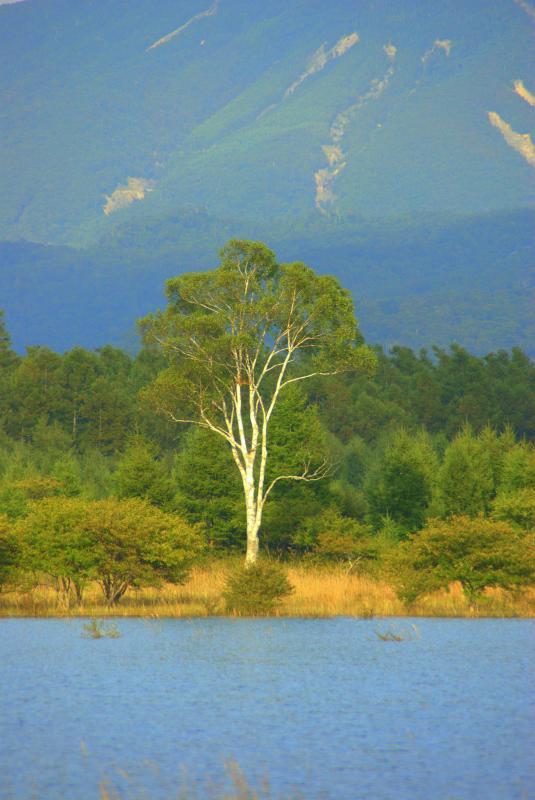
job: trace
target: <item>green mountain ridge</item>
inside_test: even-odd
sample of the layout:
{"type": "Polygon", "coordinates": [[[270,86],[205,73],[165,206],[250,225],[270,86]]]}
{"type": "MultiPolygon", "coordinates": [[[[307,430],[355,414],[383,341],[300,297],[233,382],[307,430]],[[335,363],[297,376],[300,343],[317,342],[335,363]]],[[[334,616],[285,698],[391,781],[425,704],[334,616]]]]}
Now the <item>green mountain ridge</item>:
{"type": "Polygon", "coordinates": [[[328,9],[318,0],[296,0],[292,3],[191,0],[143,0],[134,4],[121,0],[28,0],[0,8],[0,114],[3,145],[0,161],[4,184],[0,199],[0,237],[77,244],[97,241],[117,217],[128,218],[139,205],[148,215],[167,214],[187,204],[206,207],[211,214],[260,220],[288,218],[298,214],[361,214],[370,217],[429,212],[468,213],[528,206],[534,202],[532,138],[535,131],[535,109],[528,101],[533,70],[532,19],[511,0],[448,0],[435,4],[394,0],[340,1],[328,9]],[[524,95],[514,89],[520,80],[524,95]]]}
{"type": "Polygon", "coordinates": [[[163,280],[177,272],[214,266],[219,248],[231,237],[261,239],[274,248],[281,260],[302,259],[323,272],[333,272],[352,290],[365,335],[372,342],[420,347],[457,341],[479,353],[517,345],[532,353],[535,329],[533,314],[535,115],[534,23],[529,5],[511,0],[446,0],[432,4],[417,0],[340,0],[328,7],[322,0],[247,2],[240,0],[25,0],[0,7],[0,288],[0,301],[18,347],[42,343],[63,350],[75,345],[135,342],[134,320],[162,302],[163,280]]]}

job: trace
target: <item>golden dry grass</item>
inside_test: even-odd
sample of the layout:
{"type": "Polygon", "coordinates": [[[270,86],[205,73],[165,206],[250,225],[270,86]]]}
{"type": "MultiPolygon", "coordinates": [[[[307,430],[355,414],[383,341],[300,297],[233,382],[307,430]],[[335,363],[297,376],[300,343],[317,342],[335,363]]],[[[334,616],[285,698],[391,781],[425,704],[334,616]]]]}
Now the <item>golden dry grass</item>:
{"type": "MultiPolygon", "coordinates": [[[[447,591],[441,591],[423,598],[409,609],[397,597],[393,588],[385,582],[365,575],[349,574],[341,567],[313,567],[303,564],[288,566],[288,576],[296,591],[283,601],[275,613],[279,616],[329,617],[334,616],[421,616],[470,617],[486,616],[501,617],[535,617],[535,587],[525,590],[514,597],[500,589],[488,589],[475,606],[471,606],[459,584],[452,584],[447,591]]],[[[67,608],[58,601],[58,596],[52,587],[42,586],[27,592],[0,592],[0,616],[85,616],[104,617],[108,616],[179,617],[206,616],[225,613],[221,595],[228,568],[228,562],[215,562],[207,566],[194,568],[187,583],[177,586],[168,584],[158,589],[150,588],[129,591],[117,606],[110,608],[105,605],[99,585],[93,584],[85,590],[83,605],[67,608]]]]}

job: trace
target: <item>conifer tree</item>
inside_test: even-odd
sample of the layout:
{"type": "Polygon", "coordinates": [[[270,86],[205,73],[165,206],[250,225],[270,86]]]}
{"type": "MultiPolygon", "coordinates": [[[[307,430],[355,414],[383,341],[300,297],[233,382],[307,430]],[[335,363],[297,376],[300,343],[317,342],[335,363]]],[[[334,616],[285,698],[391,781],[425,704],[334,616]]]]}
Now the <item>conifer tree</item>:
{"type": "Polygon", "coordinates": [[[157,457],[156,448],[138,435],[134,435],[130,439],[123,455],[120,460],[114,477],[118,498],[136,497],[147,500],[153,505],[161,507],[167,507],[173,495],[173,487],[164,467],[157,457]]]}
{"type": "Polygon", "coordinates": [[[369,519],[376,528],[381,527],[382,521],[387,517],[399,527],[400,532],[414,531],[423,526],[435,493],[435,482],[438,469],[438,460],[429,437],[424,431],[413,436],[403,429],[399,429],[393,435],[386,445],[382,455],[367,479],[366,492],[370,508],[369,519]]]}
{"type": "Polygon", "coordinates": [[[462,430],[446,449],[439,479],[441,497],[446,515],[464,515],[475,516],[489,511],[495,488],[495,478],[491,455],[485,448],[483,442],[474,436],[470,426],[465,426],[462,430]]]}

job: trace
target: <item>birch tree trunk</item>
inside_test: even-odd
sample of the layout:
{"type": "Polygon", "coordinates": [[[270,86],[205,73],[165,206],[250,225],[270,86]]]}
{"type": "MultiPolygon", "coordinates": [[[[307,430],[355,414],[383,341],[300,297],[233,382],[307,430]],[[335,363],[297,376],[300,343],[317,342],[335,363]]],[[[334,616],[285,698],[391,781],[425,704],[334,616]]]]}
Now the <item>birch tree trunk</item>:
{"type": "Polygon", "coordinates": [[[260,526],[258,516],[258,505],[256,495],[256,488],[254,478],[254,461],[249,454],[248,463],[248,468],[245,475],[244,488],[246,511],[247,542],[245,563],[248,565],[254,564],[257,559],[259,547],[259,540],[258,535],[260,526]]]}

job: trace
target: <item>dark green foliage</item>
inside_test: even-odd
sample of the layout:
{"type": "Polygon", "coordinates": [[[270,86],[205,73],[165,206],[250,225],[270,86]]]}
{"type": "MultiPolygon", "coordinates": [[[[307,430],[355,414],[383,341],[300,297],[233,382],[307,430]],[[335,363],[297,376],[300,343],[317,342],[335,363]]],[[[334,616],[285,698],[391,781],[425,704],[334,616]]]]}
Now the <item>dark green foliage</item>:
{"type": "Polygon", "coordinates": [[[271,423],[269,445],[270,459],[268,471],[268,479],[278,474],[295,472],[305,463],[318,464],[329,457],[325,433],[320,421],[317,407],[309,402],[302,385],[295,384],[286,387],[275,409],[271,423]]]}
{"type": "Polygon", "coordinates": [[[369,506],[369,519],[376,528],[380,527],[385,518],[391,519],[399,528],[401,532],[413,531],[422,527],[433,499],[438,468],[438,461],[428,435],[422,432],[414,436],[402,429],[397,431],[387,443],[381,456],[367,478],[366,493],[369,506]]]}
{"type": "Polygon", "coordinates": [[[169,478],[164,464],[158,460],[156,448],[139,436],[132,436],[128,443],[126,448],[118,463],[114,478],[118,498],[138,497],[146,500],[152,504],[163,508],[169,506],[174,493],[172,482],[169,478]]]}
{"type": "Polygon", "coordinates": [[[317,517],[325,507],[325,503],[331,500],[328,493],[328,487],[323,481],[316,484],[291,483],[282,484],[278,487],[265,511],[262,528],[263,534],[263,544],[268,552],[282,554],[289,551],[301,552],[307,550],[308,542],[303,540],[299,533],[309,520],[317,517]]]}
{"type": "Polygon", "coordinates": [[[197,428],[190,430],[182,448],[177,455],[173,468],[174,482],[177,492],[174,499],[174,505],[178,513],[190,522],[201,522],[208,547],[212,549],[224,548],[229,549],[241,548],[245,521],[243,506],[241,482],[226,443],[214,433],[197,428]]]}
{"type": "MultiPolygon", "coordinates": [[[[320,421],[317,407],[308,402],[302,387],[298,385],[291,385],[286,388],[274,413],[268,442],[270,457],[268,468],[268,481],[276,475],[300,473],[304,464],[311,464],[313,468],[325,461],[333,461],[325,431],[320,421]]],[[[328,500],[328,485],[323,480],[316,483],[280,482],[275,488],[266,507],[263,525],[263,541],[268,551],[282,553],[295,544],[294,532],[307,518],[318,515],[328,500]]]]}
{"type": "Polygon", "coordinates": [[[14,578],[18,569],[22,566],[21,562],[20,543],[14,531],[12,522],[4,515],[0,513],[0,592],[4,584],[11,582],[14,578]]]}
{"type": "Polygon", "coordinates": [[[230,572],[227,578],[223,595],[227,610],[242,616],[251,616],[268,614],[274,611],[282,599],[294,591],[281,565],[276,562],[261,559],[254,564],[247,566],[241,565],[230,572]]]}

